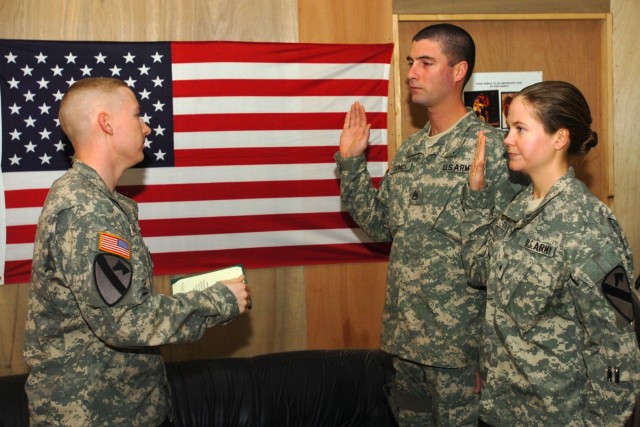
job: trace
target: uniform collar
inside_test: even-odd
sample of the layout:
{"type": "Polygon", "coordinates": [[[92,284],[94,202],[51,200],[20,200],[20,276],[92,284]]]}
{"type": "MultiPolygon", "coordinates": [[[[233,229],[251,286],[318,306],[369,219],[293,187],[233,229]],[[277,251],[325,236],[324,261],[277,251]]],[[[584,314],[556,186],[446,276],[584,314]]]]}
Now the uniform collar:
{"type": "Polygon", "coordinates": [[[88,180],[94,185],[102,191],[112,196],[112,191],[108,187],[104,180],[100,176],[95,169],[84,163],[78,160],[74,160],[72,168],[82,175],[84,178],[88,180]]]}
{"type": "MultiPolygon", "coordinates": [[[[471,109],[467,108],[467,113],[454,127],[451,131],[442,136],[431,148],[437,148],[439,156],[447,158],[455,156],[464,144],[467,138],[477,139],[477,126],[480,122],[471,109]]],[[[410,156],[421,154],[426,156],[425,140],[430,130],[430,122],[426,122],[428,123],[419,131],[415,135],[414,143],[407,154],[410,156]]]]}
{"type": "Polygon", "coordinates": [[[81,174],[84,178],[90,182],[100,191],[119,205],[126,206],[125,210],[128,212],[137,212],[137,202],[124,196],[117,192],[117,190],[111,191],[105,182],[93,168],[86,164],[78,160],[75,160],[71,168],[81,174]]]}
{"type": "Polygon", "coordinates": [[[569,167],[568,172],[555,182],[543,199],[537,208],[530,212],[526,212],[527,205],[526,201],[531,199],[533,195],[533,189],[532,185],[527,186],[516,198],[513,203],[511,203],[504,213],[505,216],[515,222],[523,220],[527,221],[536,216],[543,210],[545,205],[547,204],[565,190],[570,184],[575,177],[575,172],[573,167],[569,167]]]}

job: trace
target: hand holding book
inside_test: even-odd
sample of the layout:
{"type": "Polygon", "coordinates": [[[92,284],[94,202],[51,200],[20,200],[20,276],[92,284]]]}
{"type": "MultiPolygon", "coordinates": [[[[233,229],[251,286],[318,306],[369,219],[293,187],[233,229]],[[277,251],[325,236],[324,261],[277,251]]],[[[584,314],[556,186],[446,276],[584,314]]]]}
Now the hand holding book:
{"type": "MultiPolygon", "coordinates": [[[[244,283],[244,272],[243,265],[240,264],[205,273],[178,279],[172,282],[172,293],[175,294],[193,291],[201,291],[213,285],[218,282],[231,281],[242,276],[243,278],[242,283],[244,283]]],[[[252,302],[250,296],[246,295],[246,308],[250,310],[252,307],[252,302]]],[[[232,285],[231,283],[226,285],[228,286],[232,285]]],[[[248,294],[248,289],[246,291],[248,294]]]]}

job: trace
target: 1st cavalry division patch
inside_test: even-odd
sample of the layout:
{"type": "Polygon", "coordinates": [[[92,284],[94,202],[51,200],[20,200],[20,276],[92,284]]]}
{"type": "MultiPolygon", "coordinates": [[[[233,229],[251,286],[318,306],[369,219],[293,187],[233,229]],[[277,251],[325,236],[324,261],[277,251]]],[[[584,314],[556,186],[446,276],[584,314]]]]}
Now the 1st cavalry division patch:
{"type": "Polygon", "coordinates": [[[93,267],[94,279],[98,292],[107,305],[112,306],[122,299],[130,289],[132,281],[132,269],[130,263],[118,256],[107,254],[99,254],[95,256],[93,267]]]}
{"type": "Polygon", "coordinates": [[[626,273],[623,267],[618,265],[606,275],[601,285],[602,287],[602,291],[605,296],[614,307],[624,318],[630,322],[634,320],[634,309],[630,286],[626,273]]]}

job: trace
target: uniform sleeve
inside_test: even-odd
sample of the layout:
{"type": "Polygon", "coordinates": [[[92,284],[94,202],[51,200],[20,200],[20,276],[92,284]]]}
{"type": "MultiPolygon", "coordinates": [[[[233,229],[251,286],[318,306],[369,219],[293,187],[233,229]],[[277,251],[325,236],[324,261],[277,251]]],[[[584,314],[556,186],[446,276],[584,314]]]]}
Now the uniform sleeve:
{"type": "Polygon", "coordinates": [[[483,191],[471,191],[466,184],[462,194],[463,213],[461,221],[462,239],[462,257],[465,270],[469,283],[477,287],[485,287],[488,276],[489,248],[489,242],[491,237],[490,228],[494,220],[493,212],[491,208],[492,204],[486,200],[491,200],[491,194],[485,190],[483,191]]]}
{"type": "Polygon", "coordinates": [[[633,324],[616,309],[611,295],[606,295],[603,287],[606,277],[621,293],[629,292],[629,288],[624,288],[624,281],[629,286],[629,278],[633,277],[632,256],[622,232],[607,227],[607,235],[593,246],[600,248],[585,260],[572,274],[572,283],[571,290],[577,312],[585,332],[582,357],[586,368],[586,375],[588,379],[583,417],[586,425],[592,426],[613,425],[623,425],[633,410],[640,387],[640,354],[633,324]]]}
{"type": "Polygon", "coordinates": [[[480,191],[471,191],[466,183],[463,188],[461,201],[463,209],[461,221],[462,245],[462,256],[466,274],[470,283],[477,287],[484,287],[488,276],[489,246],[491,237],[491,226],[520,190],[522,186],[511,181],[502,135],[496,130],[489,131],[485,130],[486,142],[486,149],[485,188],[480,191]]]}
{"type": "Polygon", "coordinates": [[[341,178],[340,187],[342,203],[355,221],[367,234],[373,241],[391,241],[391,235],[388,220],[388,183],[387,176],[383,177],[378,190],[373,186],[364,155],[352,158],[342,158],[338,152],[335,156],[341,178]]]}
{"type": "Polygon", "coordinates": [[[101,250],[98,241],[100,235],[106,231],[112,236],[121,236],[126,232],[111,224],[104,224],[94,215],[76,215],[71,209],[60,213],[57,219],[56,241],[53,245],[52,253],[57,265],[61,266],[58,280],[63,281],[73,294],[84,320],[98,338],[110,345],[117,347],[146,347],[178,342],[191,342],[202,337],[207,326],[231,320],[240,313],[233,293],[221,283],[203,291],[186,293],[178,296],[165,296],[153,291],[151,258],[140,236],[140,243],[130,242],[129,253],[112,253],[101,250]]]}

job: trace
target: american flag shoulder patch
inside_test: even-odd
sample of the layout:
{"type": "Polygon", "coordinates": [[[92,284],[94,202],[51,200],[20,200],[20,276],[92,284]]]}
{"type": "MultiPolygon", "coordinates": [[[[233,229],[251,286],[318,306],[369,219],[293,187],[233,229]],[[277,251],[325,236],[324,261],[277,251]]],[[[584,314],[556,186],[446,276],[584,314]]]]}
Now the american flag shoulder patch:
{"type": "Polygon", "coordinates": [[[118,255],[127,259],[130,259],[131,254],[130,251],[130,246],[129,242],[119,237],[109,233],[101,232],[99,238],[99,250],[113,254],[118,255]]]}

